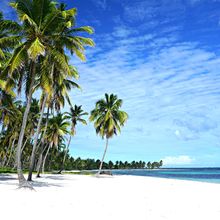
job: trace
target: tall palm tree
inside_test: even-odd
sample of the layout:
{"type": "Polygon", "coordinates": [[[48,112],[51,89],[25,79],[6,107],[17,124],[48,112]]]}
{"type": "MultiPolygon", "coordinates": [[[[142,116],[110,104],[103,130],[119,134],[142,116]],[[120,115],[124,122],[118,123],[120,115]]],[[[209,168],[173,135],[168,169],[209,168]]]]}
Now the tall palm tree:
{"type": "Polygon", "coordinates": [[[86,32],[91,34],[93,32],[92,28],[88,27],[75,28],[75,20],[76,10],[75,8],[67,10],[65,10],[65,5],[61,4],[56,10],[58,14],[62,15],[62,19],[58,24],[55,29],[56,31],[51,32],[53,40],[50,43],[50,48],[48,48],[49,54],[44,58],[40,84],[44,91],[44,96],[40,118],[35,136],[30,165],[28,179],[30,182],[32,179],[32,172],[34,168],[35,154],[37,147],[37,142],[40,130],[43,114],[46,104],[47,99],[52,99],[52,103],[56,102],[54,107],[60,110],[60,105],[64,107],[64,96],[69,103],[70,101],[67,90],[72,88],[70,87],[78,87],[78,85],[71,81],[71,78],[78,78],[78,74],[76,70],[68,64],[68,58],[65,54],[64,48],[68,49],[72,54],[76,54],[83,62],[85,60],[84,51],[84,46],[95,46],[92,40],[88,38],[77,36],[74,34],[80,31],[86,32]],[[48,66],[52,66],[50,70],[48,70],[48,66]],[[64,42],[68,39],[68,43],[64,42]],[[66,39],[62,38],[66,37],[66,39]]]}
{"type": "Polygon", "coordinates": [[[47,43],[49,43],[50,38],[52,29],[56,25],[53,23],[55,20],[56,8],[54,3],[49,0],[17,0],[10,5],[15,9],[22,24],[21,26],[22,30],[17,37],[21,42],[19,46],[15,48],[12,56],[8,62],[8,65],[4,72],[8,72],[10,77],[11,75],[22,68],[26,70],[22,72],[20,78],[26,80],[26,85],[27,103],[23,118],[21,129],[19,136],[18,142],[16,160],[17,158],[17,170],[19,182],[20,187],[32,187],[27,182],[24,177],[22,172],[21,157],[21,151],[25,129],[27,124],[28,114],[30,109],[34,85],[36,76],[37,64],[40,56],[44,56],[47,50],[47,43]]]}
{"type": "Polygon", "coordinates": [[[125,123],[128,118],[128,114],[125,112],[120,110],[120,109],[122,105],[122,100],[117,98],[117,95],[111,94],[112,95],[105,94],[105,99],[102,99],[96,102],[96,104],[95,108],[91,112],[90,121],[94,121],[94,126],[97,134],[98,134],[104,139],[105,137],[106,141],[106,145],[99,169],[98,174],[99,175],[101,171],[103,163],[106,153],[108,145],[108,140],[119,132],[121,131],[121,126],[124,126],[125,123]]]}
{"type": "Polygon", "coordinates": [[[69,112],[66,113],[68,118],[71,120],[71,130],[69,136],[69,138],[67,146],[65,150],[64,158],[63,159],[61,168],[59,172],[60,174],[63,171],[66,157],[69,150],[69,148],[71,141],[72,135],[73,137],[76,133],[76,126],[78,122],[82,123],[83,125],[87,125],[87,124],[86,120],[81,117],[88,115],[88,113],[83,111],[81,104],[80,106],[74,105],[74,107],[71,107],[69,112]]]}

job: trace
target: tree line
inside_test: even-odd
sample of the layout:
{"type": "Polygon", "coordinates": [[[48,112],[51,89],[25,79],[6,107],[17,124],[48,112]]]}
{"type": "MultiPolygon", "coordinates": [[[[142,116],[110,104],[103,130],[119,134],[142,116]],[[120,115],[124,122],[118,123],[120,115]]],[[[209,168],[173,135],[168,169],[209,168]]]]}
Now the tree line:
{"type": "MultiPolygon", "coordinates": [[[[157,169],[161,168],[163,164],[162,160],[158,162],[149,162],[147,163],[143,161],[134,161],[130,162],[126,161],[118,161],[112,162],[111,160],[107,162],[103,161],[102,169],[157,169]]],[[[75,159],[68,154],[68,157],[66,161],[64,166],[66,171],[77,170],[98,170],[101,162],[98,158],[98,160],[92,159],[82,159],[79,157],[75,159]]],[[[50,161],[50,164],[48,164],[47,170],[53,171],[55,170],[59,170],[59,165],[62,159],[62,153],[60,155],[60,153],[57,155],[58,157],[53,157],[54,159],[50,161]],[[61,157],[59,160],[59,154],[61,157]]]]}

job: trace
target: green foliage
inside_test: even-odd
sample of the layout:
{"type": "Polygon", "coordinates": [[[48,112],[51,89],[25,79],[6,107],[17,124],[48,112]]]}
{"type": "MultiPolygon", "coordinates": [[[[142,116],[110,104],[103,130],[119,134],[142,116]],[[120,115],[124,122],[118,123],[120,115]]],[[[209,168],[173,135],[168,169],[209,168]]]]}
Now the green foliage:
{"type": "Polygon", "coordinates": [[[163,166],[163,162],[161,159],[159,162],[153,161],[155,162],[150,162],[150,160],[147,164],[147,168],[150,169],[158,169],[162,167],[163,166]]]}
{"type": "Polygon", "coordinates": [[[16,170],[11,168],[7,168],[3,167],[5,168],[0,168],[0,174],[12,174],[16,173],[16,170]]]}
{"type": "Polygon", "coordinates": [[[30,47],[29,47],[27,51],[30,58],[31,59],[35,61],[38,56],[40,55],[44,56],[45,54],[45,47],[40,41],[38,37],[32,42],[32,43],[30,47]]]}
{"type": "Polygon", "coordinates": [[[107,138],[112,138],[114,134],[117,135],[117,133],[121,131],[120,127],[123,126],[128,118],[128,114],[126,112],[119,110],[121,108],[122,104],[122,100],[117,98],[117,95],[111,94],[112,95],[105,94],[105,99],[102,99],[97,102],[94,110],[91,111],[90,121],[94,121],[94,126],[97,134],[99,134],[102,138],[106,137],[107,138]]]}
{"type": "Polygon", "coordinates": [[[81,124],[87,125],[87,124],[86,120],[81,117],[88,115],[88,113],[83,111],[81,104],[80,106],[74,105],[75,106],[70,108],[70,112],[66,112],[67,118],[71,119],[71,135],[75,135],[76,131],[75,128],[78,122],[83,123],[81,124]]]}
{"type": "MultiPolygon", "coordinates": [[[[72,170],[98,170],[101,162],[100,160],[89,159],[82,159],[79,157],[75,159],[69,155],[68,156],[65,162],[65,169],[66,171],[70,170],[70,171],[76,174],[79,172],[77,171],[71,171],[72,170]]],[[[103,169],[145,169],[146,167],[146,163],[143,161],[134,161],[130,162],[126,161],[118,161],[114,162],[111,161],[107,162],[103,162],[103,169]]],[[[57,157],[55,162],[54,160],[52,165],[51,163],[51,165],[50,169],[54,170],[58,170],[60,168],[56,166],[58,159],[57,157]]],[[[159,167],[154,167],[149,168],[152,169],[159,168],[159,167]]]]}
{"type": "Polygon", "coordinates": [[[68,128],[70,125],[70,124],[65,118],[63,114],[59,113],[55,116],[49,119],[48,124],[48,125],[46,133],[46,138],[49,143],[53,145],[52,146],[58,147],[59,142],[62,141],[64,135],[68,134],[68,128]]]}

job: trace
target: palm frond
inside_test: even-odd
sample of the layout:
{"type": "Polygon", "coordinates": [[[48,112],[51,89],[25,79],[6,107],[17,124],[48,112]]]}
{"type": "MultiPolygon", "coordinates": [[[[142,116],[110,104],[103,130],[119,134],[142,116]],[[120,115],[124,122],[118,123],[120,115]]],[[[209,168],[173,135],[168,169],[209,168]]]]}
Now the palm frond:
{"type": "Polygon", "coordinates": [[[28,51],[27,51],[29,56],[32,60],[36,60],[37,57],[41,55],[44,56],[45,54],[45,47],[40,41],[38,37],[33,41],[33,42],[28,49],[28,51]]]}

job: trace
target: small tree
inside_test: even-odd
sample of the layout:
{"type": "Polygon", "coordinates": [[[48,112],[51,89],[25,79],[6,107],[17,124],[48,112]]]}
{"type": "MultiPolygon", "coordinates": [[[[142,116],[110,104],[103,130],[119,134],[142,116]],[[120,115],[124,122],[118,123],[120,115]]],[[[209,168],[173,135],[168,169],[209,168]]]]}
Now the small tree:
{"type": "Polygon", "coordinates": [[[122,104],[122,100],[117,98],[117,95],[111,94],[112,95],[105,94],[105,99],[102,99],[97,102],[94,110],[91,111],[90,121],[94,121],[94,126],[96,130],[96,133],[100,135],[104,140],[105,137],[106,141],[106,145],[99,169],[98,174],[100,174],[105,156],[107,150],[108,144],[108,140],[115,135],[121,131],[121,126],[124,126],[125,123],[128,118],[128,114],[126,112],[119,110],[121,108],[122,104]]]}

